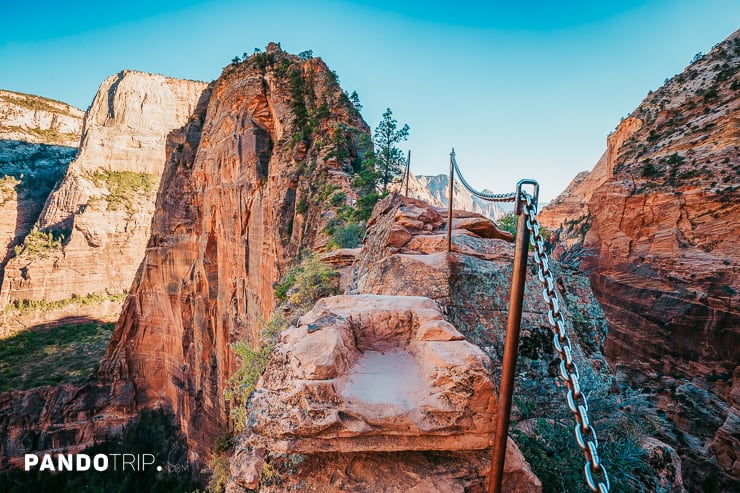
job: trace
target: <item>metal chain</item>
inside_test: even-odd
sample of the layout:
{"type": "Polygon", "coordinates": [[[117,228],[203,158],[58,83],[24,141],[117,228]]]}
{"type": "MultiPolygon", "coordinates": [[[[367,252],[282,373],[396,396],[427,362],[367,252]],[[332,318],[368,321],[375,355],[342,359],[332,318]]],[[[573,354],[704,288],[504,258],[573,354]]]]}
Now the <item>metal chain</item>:
{"type": "Polygon", "coordinates": [[[458,177],[463,185],[471,194],[480,198],[483,200],[491,202],[513,202],[516,200],[517,194],[513,192],[511,193],[503,193],[499,194],[479,192],[470,186],[463,176],[459,168],[455,158],[454,149],[451,155],[451,161],[458,177]]]}
{"type": "Polygon", "coordinates": [[[595,431],[588,418],[588,405],[579,383],[579,373],[572,356],[571,343],[565,331],[565,321],[560,308],[559,297],[554,288],[553,274],[550,270],[548,258],[544,248],[544,242],[536,215],[537,209],[532,196],[522,190],[522,198],[525,202],[523,212],[526,217],[526,225],[534,245],[534,259],[538,266],[538,278],[545,288],[542,293],[544,300],[548,306],[548,319],[554,332],[553,343],[560,356],[560,376],[565,382],[568,389],[566,395],[567,404],[577,423],[574,430],[577,443],[585,455],[584,473],[587,485],[594,493],[609,493],[610,485],[606,470],[600,460],[597,452],[598,442],[595,431]]]}

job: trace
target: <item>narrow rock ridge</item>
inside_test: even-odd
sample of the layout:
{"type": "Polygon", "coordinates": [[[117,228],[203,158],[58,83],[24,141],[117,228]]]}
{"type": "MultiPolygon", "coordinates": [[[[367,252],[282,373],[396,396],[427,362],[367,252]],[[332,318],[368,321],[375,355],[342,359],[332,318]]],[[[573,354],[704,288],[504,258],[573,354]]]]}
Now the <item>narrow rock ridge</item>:
{"type": "Polygon", "coordinates": [[[732,491],[740,481],[740,463],[737,456],[738,442],[740,334],[740,253],[736,238],[740,233],[740,189],[738,185],[740,128],[738,88],[740,84],[740,31],[735,32],[647,97],[609,138],[607,153],[587,177],[579,176],[566,192],[543,211],[542,218],[552,227],[563,226],[560,234],[564,254],[581,262],[581,269],[591,273],[591,282],[608,320],[607,356],[632,384],[649,392],[673,425],[663,432],[682,457],[685,486],[694,491],[732,491]],[[582,253],[574,256],[573,245],[582,253]]]}
{"type": "MultiPolygon", "coordinates": [[[[484,491],[490,466],[490,443],[495,413],[492,377],[500,366],[514,248],[510,234],[500,231],[491,220],[473,212],[454,210],[452,224],[453,253],[446,253],[447,211],[395,193],[375,205],[362,248],[326,253],[323,258],[341,269],[347,294],[322,300],[294,326],[283,333],[253,397],[248,431],[239,436],[231,464],[230,493],[258,487],[263,491],[289,491],[307,477],[319,491],[363,489],[362,485],[381,484],[389,491],[484,491]],[[397,392],[404,378],[418,378],[416,393],[397,392]],[[373,471],[393,471],[393,479],[381,481],[373,471]],[[346,464],[367,462],[373,466],[349,468],[346,464]],[[266,467],[277,472],[267,479],[263,473],[266,467]]],[[[546,310],[535,275],[530,269],[525,296],[523,325],[517,386],[546,416],[562,391],[548,370],[554,359],[546,310]]],[[[568,328],[582,375],[609,370],[602,354],[606,326],[584,275],[562,274],[557,288],[568,314],[568,328]]],[[[504,482],[506,491],[541,492],[541,486],[515,444],[509,440],[504,482]]]]}
{"type": "Polygon", "coordinates": [[[186,81],[133,71],[124,71],[105,79],[86,114],[78,156],[70,165],[62,181],[50,195],[35,225],[39,231],[49,232],[59,241],[54,245],[40,250],[21,246],[19,254],[9,261],[0,291],[0,306],[25,300],[55,301],[95,293],[119,294],[129,288],[143,256],[154,208],[155,195],[166,157],[165,140],[168,133],[186,123],[205,85],[200,82],[186,81]]]}

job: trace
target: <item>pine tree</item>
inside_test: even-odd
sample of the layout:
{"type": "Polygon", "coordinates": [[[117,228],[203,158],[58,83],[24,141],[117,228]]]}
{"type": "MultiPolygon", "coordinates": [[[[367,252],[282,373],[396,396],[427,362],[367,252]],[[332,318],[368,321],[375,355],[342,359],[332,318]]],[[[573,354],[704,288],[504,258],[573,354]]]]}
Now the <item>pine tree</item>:
{"type": "Polygon", "coordinates": [[[375,147],[375,168],[378,178],[378,184],[382,186],[382,193],[385,194],[389,183],[395,178],[401,175],[405,163],[402,151],[396,145],[408,138],[409,130],[409,126],[405,123],[402,128],[398,129],[398,122],[393,117],[391,109],[387,108],[383,115],[382,119],[375,131],[373,140],[375,147]]]}

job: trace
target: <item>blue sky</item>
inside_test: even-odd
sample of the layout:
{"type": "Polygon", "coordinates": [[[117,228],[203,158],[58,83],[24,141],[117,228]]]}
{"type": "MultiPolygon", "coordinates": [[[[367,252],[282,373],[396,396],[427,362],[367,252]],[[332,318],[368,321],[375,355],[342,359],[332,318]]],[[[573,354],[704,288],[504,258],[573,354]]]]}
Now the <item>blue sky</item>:
{"type": "Polygon", "coordinates": [[[398,121],[411,125],[410,137],[404,148],[412,148],[412,165],[416,174],[446,173],[450,148],[455,147],[459,164],[473,185],[501,192],[510,191],[520,177],[539,179],[544,202],[556,196],[579,170],[591,169],[605,148],[607,134],[663,80],[683,70],[697,51],[705,52],[740,26],[740,4],[737,0],[589,1],[554,2],[324,1],[176,1],[76,2],[3,0],[0,22],[0,88],[42,95],[86,109],[104,78],[125,68],[206,81],[216,78],[233,57],[278,40],[285,50],[296,53],[310,48],[339,74],[343,88],[359,93],[366,121],[375,128],[385,107],[391,107],[398,121]]]}

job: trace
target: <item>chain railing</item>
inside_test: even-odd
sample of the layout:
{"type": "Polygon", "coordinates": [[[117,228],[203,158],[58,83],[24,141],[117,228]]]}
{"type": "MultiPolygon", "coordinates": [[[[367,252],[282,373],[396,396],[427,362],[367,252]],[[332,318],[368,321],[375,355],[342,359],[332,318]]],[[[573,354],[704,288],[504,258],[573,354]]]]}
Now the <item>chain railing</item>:
{"type": "Polygon", "coordinates": [[[486,201],[495,202],[514,202],[517,197],[517,193],[486,193],[475,190],[465,179],[460,170],[455,158],[455,151],[453,149],[450,155],[451,165],[454,169],[462,185],[473,195],[486,201]]]}
{"type": "Polygon", "coordinates": [[[553,344],[560,357],[560,376],[567,386],[566,401],[577,422],[574,431],[577,444],[585,456],[584,475],[589,489],[595,493],[609,493],[610,485],[607,473],[598,456],[598,442],[595,431],[589,422],[587,400],[580,385],[579,373],[573,358],[571,344],[565,330],[565,323],[544,243],[537,217],[537,202],[539,186],[535,180],[521,180],[517,185],[516,192],[503,194],[484,193],[476,190],[465,180],[456,161],[454,148],[450,155],[450,173],[448,215],[448,251],[451,251],[452,205],[454,194],[454,173],[458,176],[462,185],[473,195],[487,201],[496,202],[516,202],[515,212],[519,216],[506,337],[499,390],[498,412],[489,486],[489,493],[499,493],[501,488],[513,389],[514,374],[522,312],[523,294],[530,236],[534,247],[534,259],[537,265],[537,276],[544,287],[543,298],[548,307],[548,319],[553,331],[553,344]],[[533,185],[534,196],[522,189],[523,185],[533,185]]]}
{"type": "Polygon", "coordinates": [[[554,282],[536,214],[537,209],[532,196],[523,191],[522,195],[524,203],[523,212],[526,218],[526,225],[534,245],[534,259],[538,266],[537,275],[544,288],[542,293],[544,300],[548,306],[548,319],[553,331],[553,344],[560,357],[560,376],[567,386],[566,399],[568,407],[573,414],[577,423],[574,430],[577,443],[585,455],[584,475],[588,486],[593,492],[608,493],[610,485],[607,473],[597,454],[598,442],[595,431],[589,422],[587,400],[581,388],[577,366],[573,360],[570,340],[565,331],[565,321],[560,306],[559,297],[554,288],[554,282]]]}

